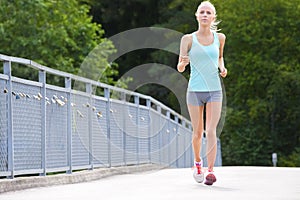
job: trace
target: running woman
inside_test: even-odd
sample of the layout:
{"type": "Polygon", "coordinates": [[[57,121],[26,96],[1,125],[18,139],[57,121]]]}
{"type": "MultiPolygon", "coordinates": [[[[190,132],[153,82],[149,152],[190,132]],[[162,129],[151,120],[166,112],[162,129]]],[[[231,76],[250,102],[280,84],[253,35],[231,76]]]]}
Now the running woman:
{"type": "Polygon", "coordinates": [[[206,122],[205,131],[207,142],[207,154],[208,172],[205,178],[205,185],[212,185],[216,180],[213,169],[217,152],[217,142],[216,129],[221,115],[222,103],[222,90],[220,76],[224,78],[227,74],[227,70],[224,65],[223,52],[226,36],[221,33],[217,33],[216,9],[213,4],[208,1],[204,1],[199,5],[195,14],[198,24],[198,30],[190,34],[187,34],[182,37],[180,47],[180,54],[177,67],[179,72],[184,72],[187,65],[190,64],[190,76],[187,91],[187,101],[188,109],[192,124],[193,132],[192,142],[194,154],[194,167],[193,176],[196,181],[200,183],[204,181],[204,172],[202,168],[202,160],[200,156],[201,147],[204,130],[204,117],[206,122]],[[206,116],[204,116],[204,108],[206,104],[206,116]]]}

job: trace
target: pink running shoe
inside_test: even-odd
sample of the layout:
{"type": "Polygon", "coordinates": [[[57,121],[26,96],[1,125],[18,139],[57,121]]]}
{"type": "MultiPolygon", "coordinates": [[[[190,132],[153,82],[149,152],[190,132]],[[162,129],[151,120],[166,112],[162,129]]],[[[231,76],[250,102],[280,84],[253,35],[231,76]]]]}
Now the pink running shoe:
{"type": "Polygon", "coordinates": [[[194,167],[193,176],[196,182],[198,183],[202,183],[204,180],[204,174],[201,170],[202,164],[202,162],[198,163],[195,163],[194,167]]]}
{"type": "Polygon", "coordinates": [[[204,184],[209,185],[214,185],[212,184],[216,182],[216,178],[213,172],[214,171],[210,171],[209,169],[208,174],[206,177],[206,179],[204,183],[204,184]]]}

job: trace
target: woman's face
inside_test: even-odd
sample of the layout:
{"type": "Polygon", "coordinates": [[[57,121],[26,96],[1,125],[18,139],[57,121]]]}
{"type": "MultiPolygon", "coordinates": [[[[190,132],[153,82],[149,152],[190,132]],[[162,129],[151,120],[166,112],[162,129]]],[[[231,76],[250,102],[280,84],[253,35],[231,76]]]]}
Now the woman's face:
{"type": "Polygon", "coordinates": [[[215,14],[212,8],[208,5],[203,5],[199,7],[196,13],[196,17],[198,21],[201,25],[211,25],[212,21],[213,23],[215,19],[215,14]]]}

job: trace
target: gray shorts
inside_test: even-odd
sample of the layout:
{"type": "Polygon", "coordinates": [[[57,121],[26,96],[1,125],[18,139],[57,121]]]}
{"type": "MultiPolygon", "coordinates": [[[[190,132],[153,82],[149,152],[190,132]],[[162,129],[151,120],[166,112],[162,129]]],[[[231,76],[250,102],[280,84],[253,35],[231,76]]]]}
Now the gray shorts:
{"type": "Polygon", "coordinates": [[[187,94],[187,103],[188,105],[199,106],[204,106],[205,103],[212,102],[222,102],[222,98],[223,98],[221,89],[220,91],[202,92],[198,92],[188,91],[187,94]]]}

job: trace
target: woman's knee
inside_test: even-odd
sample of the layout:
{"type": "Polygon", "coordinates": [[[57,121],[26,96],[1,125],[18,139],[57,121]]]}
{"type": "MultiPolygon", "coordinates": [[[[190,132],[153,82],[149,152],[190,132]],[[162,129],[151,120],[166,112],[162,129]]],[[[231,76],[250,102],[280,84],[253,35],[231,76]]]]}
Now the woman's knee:
{"type": "Polygon", "coordinates": [[[194,131],[193,136],[194,139],[201,139],[203,134],[203,131],[199,131],[201,130],[197,131],[194,131]]]}
{"type": "Polygon", "coordinates": [[[207,138],[215,138],[216,136],[216,128],[209,128],[207,129],[206,129],[205,133],[207,138]]]}

